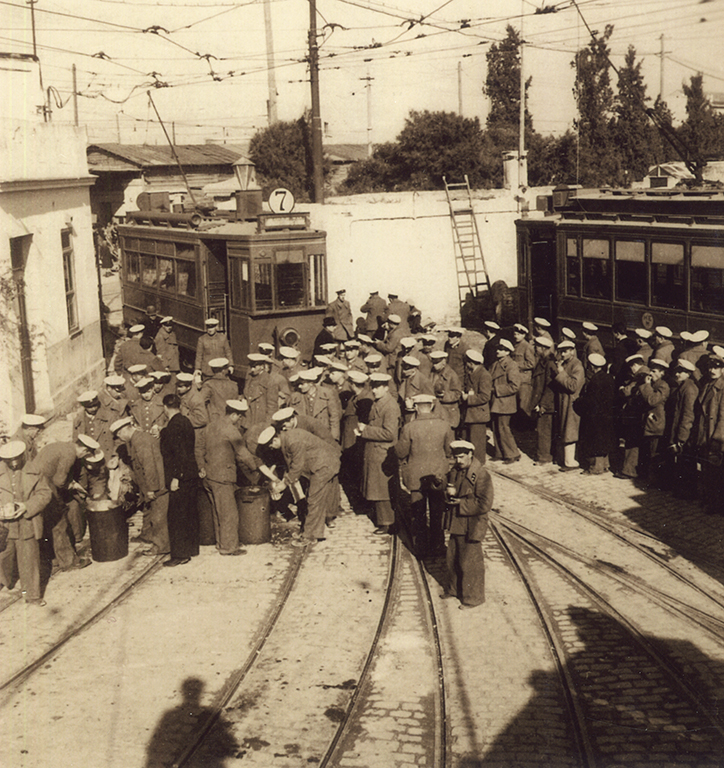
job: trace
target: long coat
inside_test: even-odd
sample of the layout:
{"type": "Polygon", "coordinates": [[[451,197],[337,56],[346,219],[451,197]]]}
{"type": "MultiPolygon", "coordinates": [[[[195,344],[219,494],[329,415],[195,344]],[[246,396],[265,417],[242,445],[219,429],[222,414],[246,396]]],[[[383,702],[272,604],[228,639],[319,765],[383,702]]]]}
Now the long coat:
{"type": "Polygon", "coordinates": [[[496,360],[491,369],[492,389],[491,407],[490,408],[491,414],[514,414],[517,410],[517,400],[516,396],[520,385],[520,372],[516,363],[508,355],[496,360]]]}
{"type": "Polygon", "coordinates": [[[327,306],[325,316],[330,316],[334,318],[337,326],[334,333],[335,340],[344,341],[354,336],[354,323],[351,308],[349,302],[338,297],[327,306]]]}
{"type": "Polygon", "coordinates": [[[293,393],[288,404],[293,407],[300,413],[320,421],[337,441],[340,437],[340,425],[342,414],[342,408],[338,393],[329,386],[317,385],[305,395],[299,392],[293,393]]]}
{"type": "Polygon", "coordinates": [[[532,372],[536,362],[534,347],[525,339],[522,340],[516,344],[510,357],[518,366],[520,373],[520,382],[518,394],[518,405],[519,409],[530,415],[531,411],[532,387],[532,372]]]}
{"type": "Polygon", "coordinates": [[[193,385],[190,390],[180,397],[180,410],[181,414],[188,418],[193,428],[198,429],[207,425],[209,420],[209,416],[207,406],[201,391],[193,385]]]}
{"type": "Polygon", "coordinates": [[[537,357],[535,365],[533,369],[531,382],[532,384],[531,409],[538,407],[538,411],[540,415],[553,414],[555,409],[555,393],[551,385],[557,374],[557,370],[552,355],[546,354],[547,355],[537,357]]]}
{"type": "Polygon", "coordinates": [[[395,452],[399,460],[404,461],[401,472],[404,484],[410,492],[421,490],[422,478],[435,478],[441,490],[450,465],[451,450],[450,445],[453,440],[452,430],[448,422],[435,414],[420,413],[415,419],[404,426],[395,447],[395,452]]]}
{"type": "Polygon", "coordinates": [[[311,478],[314,474],[323,480],[329,480],[339,473],[340,463],[340,451],[339,447],[303,429],[293,429],[280,432],[281,449],[286,466],[284,477],[286,483],[291,486],[298,481],[300,477],[311,478]]]}
{"type": "Polygon", "coordinates": [[[80,434],[84,434],[96,440],[100,445],[106,459],[110,458],[114,452],[115,444],[114,437],[110,429],[113,422],[121,417],[101,406],[93,418],[82,407],[74,414],[72,435],[74,442],[80,434]]]}
{"type": "Polygon", "coordinates": [[[398,396],[403,406],[407,400],[421,394],[434,395],[434,389],[432,380],[423,374],[417,369],[410,377],[403,378],[398,390],[398,396]]]}
{"type": "Polygon", "coordinates": [[[217,332],[213,335],[205,333],[200,336],[197,343],[195,362],[195,369],[201,371],[202,375],[207,376],[212,375],[212,371],[209,365],[209,361],[216,358],[224,358],[228,359],[231,366],[233,366],[233,358],[231,348],[227,338],[222,332],[217,332]]]}
{"type": "Polygon", "coordinates": [[[460,422],[460,404],[462,393],[462,382],[450,365],[446,365],[439,371],[433,370],[431,375],[434,392],[439,402],[439,409],[446,417],[451,427],[456,428],[460,422]]]}
{"type": "Polygon", "coordinates": [[[135,430],[128,444],[129,454],[131,459],[133,475],[141,493],[145,496],[150,492],[158,493],[165,488],[165,481],[163,461],[158,440],[146,432],[139,430],[135,430]]]}
{"type": "Polygon", "coordinates": [[[376,332],[384,315],[388,303],[378,294],[371,294],[367,301],[360,308],[361,312],[367,313],[364,323],[365,332],[372,336],[376,332]]]}
{"type": "Polygon", "coordinates": [[[578,441],[580,418],[573,408],[573,404],[578,397],[585,381],[585,372],[581,361],[575,356],[564,363],[562,371],[556,375],[552,384],[556,397],[556,411],[558,434],[563,443],[573,443],[578,441]]]}
{"type": "Polygon", "coordinates": [[[247,444],[240,430],[229,421],[224,415],[211,421],[200,437],[198,452],[207,476],[210,480],[226,484],[235,484],[237,480],[237,463],[243,472],[252,473],[256,471],[258,462],[248,449],[247,444]]]}
{"type": "Polygon", "coordinates": [[[665,405],[670,393],[670,388],[667,382],[663,378],[653,383],[643,383],[639,388],[640,395],[646,404],[647,408],[644,424],[644,436],[649,437],[660,436],[664,434],[666,421],[665,412],[665,405]]]}
{"type": "Polygon", "coordinates": [[[35,539],[40,540],[43,535],[43,519],[41,513],[50,502],[52,495],[51,488],[47,480],[39,470],[31,464],[26,464],[24,468],[15,472],[21,476],[16,486],[17,493],[13,493],[12,478],[14,473],[3,461],[0,465],[0,506],[10,503],[19,502],[24,503],[26,507],[24,514],[16,520],[0,522],[0,526],[4,527],[8,533],[8,538],[18,540],[35,539]]]}
{"type": "Polygon", "coordinates": [[[490,474],[482,465],[477,458],[473,458],[470,466],[465,470],[455,467],[451,468],[448,478],[448,482],[454,485],[459,503],[453,507],[449,528],[451,535],[465,535],[468,541],[482,541],[487,529],[489,512],[491,511],[494,497],[492,480],[490,474]]]}
{"type": "Polygon", "coordinates": [[[244,387],[244,396],[248,403],[249,409],[246,422],[250,425],[267,421],[278,408],[274,388],[270,386],[269,373],[263,372],[255,376],[247,376],[244,387]]]}
{"type": "Polygon", "coordinates": [[[34,469],[41,473],[49,482],[54,497],[59,497],[61,491],[65,489],[68,483],[73,477],[74,472],[78,467],[75,445],[70,442],[55,442],[47,445],[39,451],[32,463],[34,469]]]}
{"type": "Polygon", "coordinates": [[[177,372],[180,370],[179,349],[177,338],[174,331],[161,327],[155,337],[155,345],[157,354],[166,369],[171,372],[177,372]]]}
{"type": "MultiPolygon", "coordinates": [[[[215,374],[206,380],[199,391],[199,397],[205,404],[208,420],[225,414],[226,410],[226,401],[238,399],[238,384],[222,372],[215,374]]],[[[194,391],[193,386],[189,393],[194,391]]]]}
{"type": "Polygon", "coordinates": [[[724,375],[718,379],[708,382],[702,387],[695,404],[695,420],[694,425],[695,445],[699,447],[708,447],[713,440],[724,444],[724,375]]]}
{"type": "Polygon", "coordinates": [[[340,441],[342,450],[344,451],[353,447],[358,440],[354,430],[362,423],[368,423],[369,415],[373,402],[371,391],[367,387],[358,394],[353,395],[348,401],[344,409],[341,422],[341,426],[340,441]]]}
{"type": "Polygon", "coordinates": [[[465,353],[470,348],[469,345],[461,340],[456,346],[453,346],[449,340],[444,344],[444,351],[448,353],[447,363],[455,372],[459,378],[461,383],[467,384],[465,376],[465,353]]]}
{"type": "Polygon", "coordinates": [[[616,438],[614,426],[613,409],[616,396],[616,390],[613,378],[604,371],[599,371],[584,385],[578,398],[574,403],[573,407],[580,417],[579,436],[578,444],[581,455],[587,458],[601,456],[606,456],[616,447],[616,438]]]}
{"type": "Polygon", "coordinates": [[[163,406],[154,400],[147,401],[143,399],[139,399],[130,406],[131,415],[140,429],[150,434],[154,426],[159,430],[167,424],[167,418],[163,406]]]}
{"type": "Polygon", "coordinates": [[[188,418],[179,413],[173,416],[160,434],[160,449],[163,460],[164,473],[166,486],[169,487],[172,480],[177,479],[181,488],[187,487],[194,484],[198,481],[198,469],[194,454],[195,446],[195,432],[188,418]]]}
{"type": "Polygon", "coordinates": [[[693,378],[687,378],[676,388],[669,399],[670,409],[670,416],[667,423],[667,432],[670,444],[679,443],[685,444],[689,440],[694,422],[696,401],[699,394],[699,389],[693,378]]]}
{"type": "Polygon", "coordinates": [[[492,377],[485,367],[481,364],[474,369],[470,376],[470,393],[466,401],[466,406],[464,420],[464,424],[473,424],[486,423],[490,421],[490,401],[492,394],[492,377]]]}
{"type": "Polygon", "coordinates": [[[398,403],[391,394],[385,393],[379,400],[375,401],[370,411],[369,422],[361,436],[365,446],[362,484],[360,489],[368,501],[381,501],[390,499],[390,481],[396,475],[397,467],[393,448],[397,439],[400,421],[400,411],[398,403]]]}

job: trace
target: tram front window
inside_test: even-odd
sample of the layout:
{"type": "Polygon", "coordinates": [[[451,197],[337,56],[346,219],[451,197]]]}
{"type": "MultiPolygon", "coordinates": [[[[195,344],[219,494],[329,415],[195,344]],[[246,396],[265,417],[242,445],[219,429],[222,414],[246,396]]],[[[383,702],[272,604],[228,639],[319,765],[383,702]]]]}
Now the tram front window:
{"type": "Polygon", "coordinates": [[[653,242],[651,248],[651,270],[652,304],[661,307],[685,310],[684,259],[684,244],[653,242]]]}
{"type": "Polygon", "coordinates": [[[720,314],[724,313],[724,247],[714,246],[705,246],[692,244],[691,255],[691,309],[695,311],[715,312],[720,314]]]}
{"type": "Polygon", "coordinates": [[[609,244],[607,240],[597,240],[584,238],[582,242],[583,252],[583,296],[611,300],[611,268],[609,254],[609,244]]]}
{"type": "Polygon", "coordinates": [[[647,300],[647,281],[645,257],[645,241],[628,241],[618,240],[615,244],[616,282],[616,299],[619,301],[645,304],[647,300]]]}
{"type": "Polygon", "coordinates": [[[279,307],[285,308],[303,306],[306,304],[305,277],[304,263],[281,263],[276,266],[276,280],[277,298],[279,307]]]}

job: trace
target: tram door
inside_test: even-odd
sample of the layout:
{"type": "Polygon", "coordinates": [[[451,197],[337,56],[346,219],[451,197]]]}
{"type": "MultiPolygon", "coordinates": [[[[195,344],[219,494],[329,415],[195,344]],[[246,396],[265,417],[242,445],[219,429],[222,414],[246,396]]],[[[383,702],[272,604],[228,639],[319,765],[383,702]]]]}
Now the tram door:
{"type": "Polygon", "coordinates": [[[205,276],[206,304],[208,317],[218,319],[220,324],[218,329],[225,333],[228,333],[228,287],[226,242],[209,240],[201,243],[202,254],[205,251],[205,276]]]}
{"type": "Polygon", "coordinates": [[[540,316],[554,320],[557,315],[557,278],[556,245],[555,234],[552,238],[546,237],[540,237],[540,233],[532,232],[530,239],[530,278],[532,311],[533,316],[540,316]]]}

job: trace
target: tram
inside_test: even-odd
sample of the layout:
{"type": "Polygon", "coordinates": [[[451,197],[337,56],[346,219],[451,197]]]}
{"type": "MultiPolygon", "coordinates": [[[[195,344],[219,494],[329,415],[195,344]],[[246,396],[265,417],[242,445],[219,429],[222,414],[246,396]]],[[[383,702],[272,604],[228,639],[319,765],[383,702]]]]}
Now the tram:
{"type": "Polygon", "coordinates": [[[173,316],[183,367],[192,370],[197,341],[208,318],[219,319],[219,329],[228,335],[238,376],[246,375],[246,355],[261,341],[298,348],[304,358],[310,358],[314,339],[319,331],[327,302],[326,232],[311,229],[308,213],[262,213],[260,198],[257,207],[237,204],[237,211],[174,213],[164,210],[144,210],[127,213],[125,224],[118,227],[121,250],[121,278],[124,321],[128,324],[139,322],[148,305],[154,305],[159,314],[173,316]]]}
{"type": "Polygon", "coordinates": [[[573,187],[561,187],[537,201],[545,216],[516,220],[520,311],[530,322],[534,316],[544,316],[564,326],[589,321],[596,323],[605,338],[615,322],[624,322],[628,328],[666,325],[676,333],[706,329],[714,340],[724,341],[724,190],[625,190],[607,189],[585,190],[573,187]]]}

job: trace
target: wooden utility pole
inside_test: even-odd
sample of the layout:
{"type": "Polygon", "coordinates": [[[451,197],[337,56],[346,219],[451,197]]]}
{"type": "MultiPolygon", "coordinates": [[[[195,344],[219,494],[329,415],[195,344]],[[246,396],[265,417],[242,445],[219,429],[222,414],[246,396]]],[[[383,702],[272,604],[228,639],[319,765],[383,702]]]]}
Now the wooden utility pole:
{"type": "Polygon", "coordinates": [[[660,73],[659,96],[662,101],[664,98],[664,34],[660,34],[660,73]]]}
{"type": "Polygon", "coordinates": [[[366,82],[365,89],[366,87],[367,115],[367,156],[371,157],[373,152],[372,143],[372,112],[371,89],[371,83],[374,78],[371,77],[368,69],[366,77],[360,79],[366,82]]]}
{"type": "Polygon", "coordinates": [[[462,63],[459,61],[457,65],[457,73],[458,95],[458,113],[462,118],[463,112],[463,107],[462,84],[462,63]]]}
{"type": "Polygon", "coordinates": [[[519,135],[518,178],[518,189],[523,185],[523,171],[525,159],[525,99],[526,95],[525,90],[524,59],[524,46],[523,23],[525,9],[522,0],[521,9],[521,31],[520,54],[520,88],[519,135]]]}
{"type": "Polygon", "coordinates": [[[74,123],[76,127],[79,125],[78,102],[77,75],[76,65],[72,64],[73,95],[74,123]]]}
{"type": "Polygon", "coordinates": [[[275,73],[275,63],[272,24],[270,0],[264,0],[263,4],[266,36],[267,60],[268,98],[267,104],[268,118],[268,123],[270,126],[278,121],[277,100],[277,91],[275,73]]]}
{"type": "Polygon", "coordinates": [[[311,89],[312,119],[311,132],[313,175],[314,201],[318,203],[324,203],[323,180],[323,163],[322,130],[320,108],[318,53],[316,21],[316,0],[309,0],[310,12],[309,47],[309,60],[311,89]]]}

